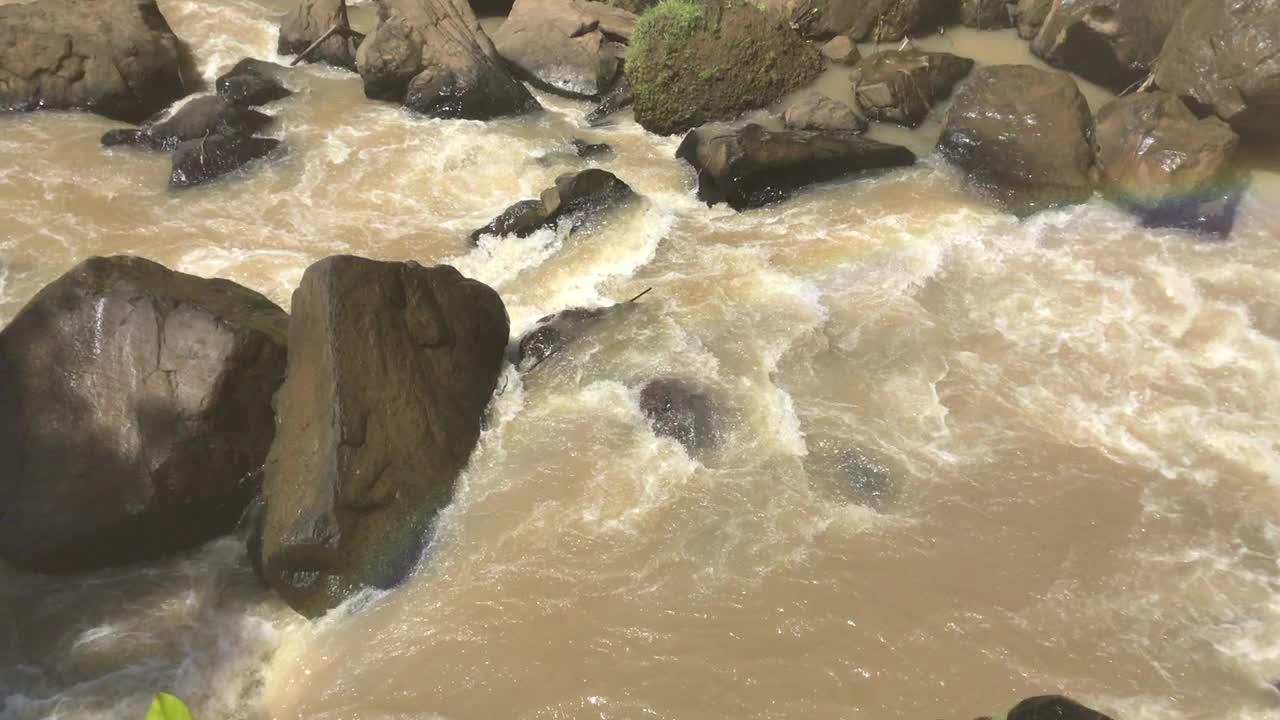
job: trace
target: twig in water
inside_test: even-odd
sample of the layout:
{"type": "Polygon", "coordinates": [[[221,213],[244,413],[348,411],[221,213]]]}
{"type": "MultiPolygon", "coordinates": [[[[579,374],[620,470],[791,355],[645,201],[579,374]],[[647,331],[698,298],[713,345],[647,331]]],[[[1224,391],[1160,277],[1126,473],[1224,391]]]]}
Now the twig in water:
{"type": "Polygon", "coordinates": [[[650,287],[645,290],[639,294],[627,301],[629,303],[634,303],[642,297],[652,291],[654,287],[650,287]]]}
{"type": "Polygon", "coordinates": [[[334,24],[324,33],[305,49],[290,63],[290,67],[296,66],[300,62],[321,44],[340,29],[339,24],[334,24]]]}

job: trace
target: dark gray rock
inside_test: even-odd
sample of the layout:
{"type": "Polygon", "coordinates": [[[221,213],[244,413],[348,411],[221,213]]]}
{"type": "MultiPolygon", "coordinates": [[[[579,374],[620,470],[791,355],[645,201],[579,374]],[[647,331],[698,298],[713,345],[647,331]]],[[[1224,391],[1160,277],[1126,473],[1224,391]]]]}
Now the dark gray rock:
{"type": "Polygon", "coordinates": [[[1019,36],[1024,39],[1031,40],[1038,34],[1046,19],[1053,5],[1053,0],[1018,0],[1014,10],[1014,14],[1019,36]]]}
{"type": "Polygon", "coordinates": [[[282,145],[277,139],[251,137],[243,135],[216,134],[197,140],[188,140],[178,145],[173,154],[172,167],[169,183],[172,188],[184,188],[201,184],[236,170],[252,161],[268,156],[282,145]]]}
{"type": "Polygon", "coordinates": [[[494,43],[499,54],[526,78],[542,88],[571,97],[600,97],[612,87],[621,70],[621,59],[625,53],[625,45],[636,25],[637,15],[595,0],[516,0],[509,16],[494,36],[494,43]]]}
{"type": "Polygon", "coordinates": [[[981,29],[993,29],[1008,28],[1013,26],[1011,7],[1013,3],[1008,0],[960,0],[959,7],[960,22],[965,26],[981,29]]]}
{"type": "Polygon", "coordinates": [[[356,70],[356,52],[365,36],[351,29],[345,0],[299,0],[298,4],[283,18],[278,37],[277,52],[282,55],[299,55],[335,26],[340,29],[328,37],[305,58],[305,62],[319,62],[350,70],[356,70]]]}
{"type": "Polygon", "coordinates": [[[270,399],[284,376],[287,315],[259,294],[229,281],[205,279],[178,273],[138,257],[88,259],[40,291],[0,333],[0,504],[0,555],[15,565],[42,572],[82,571],[154,559],[231,531],[258,487],[260,470],[275,431],[270,399]]]}
{"type": "Polygon", "coordinates": [[[1033,52],[1051,64],[1076,73],[1085,78],[1116,90],[1122,90],[1139,81],[1148,74],[1171,28],[1186,4],[1186,0],[1055,0],[1031,46],[1033,52]]]}
{"type": "Polygon", "coordinates": [[[277,396],[278,427],[265,470],[264,491],[267,507],[262,536],[262,568],[271,585],[292,608],[309,617],[321,615],[364,587],[387,588],[399,583],[417,562],[438,512],[451,500],[455,481],[478,441],[483,413],[494,391],[508,337],[508,320],[502,300],[492,289],[445,266],[430,267],[342,256],[326,258],[308,268],[292,300],[287,377],[277,396]]]}
{"type": "Polygon", "coordinates": [[[793,21],[806,36],[824,39],[843,34],[857,41],[887,42],[900,40],[908,34],[922,34],[934,32],[951,21],[955,8],[954,0],[800,0],[793,12],[793,21]]]}
{"type": "Polygon", "coordinates": [[[283,83],[281,79],[288,70],[284,66],[251,58],[245,58],[240,61],[230,70],[217,78],[215,85],[219,95],[234,103],[248,107],[259,106],[287,97],[293,93],[283,83]]]}
{"type": "Polygon", "coordinates": [[[871,140],[850,133],[819,131],[769,131],[758,125],[749,124],[735,133],[704,137],[696,130],[688,134],[677,151],[677,157],[686,160],[698,173],[698,197],[709,205],[725,201],[738,211],[786,199],[795,190],[806,185],[871,170],[909,165],[915,162],[915,155],[905,148],[871,140]]]}
{"type": "Polygon", "coordinates": [[[640,408],[650,422],[655,434],[676,440],[690,452],[699,452],[714,446],[716,439],[716,425],[713,405],[708,395],[681,380],[668,378],[661,378],[649,381],[640,392],[640,408]]]}
{"type": "Polygon", "coordinates": [[[575,138],[571,140],[571,145],[577,157],[584,158],[598,158],[610,156],[613,152],[611,146],[605,143],[589,143],[581,139],[575,138]]]}
{"type": "Polygon", "coordinates": [[[1023,700],[1006,715],[1007,720],[1112,720],[1110,717],[1091,709],[1063,696],[1041,696],[1023,700]]]}
{"type": "Polygon", "coordinates": [[[511,362],[522,372],[529,371],[579,338],[596,331],[604,323],[626,315],[636,307],[635,303],[620,303],[614,305],[591,308],[571,308],[544,317],[515,344],[510,353],[511,362]]]}
{"type": "Polygon", "coordinates": [[[632,105],[634,99],[629,81],[625,78],[625,74],[620,73],[618,78],[613,87],[606,95],[602,97],[599,104],[589,112],[585,118],[589,125],[596,126],[605,124],[610,116],[632,105]]]}
{"type": "Polygon", "coordinates": [[[971,71],[974,65],[973,60],[946,53],[926,52],[912,49],[882,51],[864,58],[850,75],[856,99],[862,111],[870,119],[915,127],[926,118],[930,110],[939,102],[949,96],[955,84],[971,71]]]}
{"type": "Polygon", "coordinates": [[[564,218],[573,223],[572,231],[585,224],[597,220],[602,214],[622,206],[638,197],[627,184],[608,171],[592,168],[580,172],[561,175],[555,180],[555,185],[543,191],[539,199],[523,200],[511,206],[487,225],[471,233],[471,242],[477,242],[484,235],[525,237],[542,228],[555,226],[564,218]]]}
{"type": "Polygon", "coordinates": [[[130,145],[159,150],[172,150],[184,141],[201,139],[213,135],[251,135],[271,124],[271,117],[242,105],[234,103],[217,94],[194,99],[186,103],[170,117],[158,123],[139,129],[121,129],[109,131],[103,135],[101,141],[104,146],[130,145]]]}

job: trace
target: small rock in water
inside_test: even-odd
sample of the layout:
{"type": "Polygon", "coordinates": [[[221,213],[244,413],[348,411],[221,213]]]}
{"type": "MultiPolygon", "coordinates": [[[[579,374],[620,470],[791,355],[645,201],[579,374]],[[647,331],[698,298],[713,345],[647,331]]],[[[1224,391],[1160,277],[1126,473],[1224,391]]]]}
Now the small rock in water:
{"type": "Polygon", "coordinates": [[[867,120],[847,105],[817,92],[811,92],[796,100],[785,109],[783,116],[784,126],[789,129],[858,132],[866,131],[868,124],[867,120]]]}
{"type": "Polygon", "coordinates": [[[714,414],[712,403],[707,395],[682,380],[663,378],[653,380],[646,384],[640,393],[640,406],[642,411],[650,420],[655,434],[674,439],[683,445],[690,452],[706,449],[714,444],[715,438],[714,414]]]}
{"type": "Polygon", "coordinates": [[[855,68],[850,77],[857,103],[870,119],[914,127],[924,120],[932,108],[951,93],[953,86],[973,68],[974,60],[946,53],[926,52],[912,49],[883,51],[867,57],[855,68]]]}
{"type": "Polygon", "coordinates": [[[101,142],[104,146],[131,145],[153,149],[172,150],[182,142],[203,138],[210,135],[251,135],[273,122],[271,117],[217,95],[208,95],[187,102],[169,118],[141,129],[122,129],[109,131],[102,136],[101,142]]]}
{"type": "Polygon", "coordinates": [[[982,29],[993,29],[1008,28],[1013,26],[1013,20],[1008,0],[960,0],[960,21],[964,26],[982,29]]]}
{"type": "Polygon", "coordinates": [[[576,155],[582,158],[590,158],[611,155],[613,151],[611,146],[605,143],[589,143],[581,139],[575,138],[570,142],[576,155]]]}
{"type": "Polygon", "coordinates": [[[171,187],[180,188],[195,186],[236,170],[254,160],[265,157],[282,145],[277,139],[218,134],[195,140],[189,140],[180,144],[173,153],[172,169],[169,183],[171,187]]]}
{"type": "Polygon", "coordinates": [[[611,115],[631,106],[634,100],[630,84],[624,75],[620,75],[613,88],[601,98],[599,105],[589,112],[585,118],[588,124],[594,127],[605,124],[611,115]]]}
{"type": "Polygon", "coordinates": [[[861,55],[854,41],[846,35],[837,35],[825,44],[821,49],[822,55],[835,64],[850,66],[856,65],[861,60],[861,55]]]}
{"type": "Polygon", "coordinates": [[[638,197],[627,184],[611,173],[596,167],[577,173],[564,174],[557,178],[554,186],[543,191],[539,199],[523,200],[509,207],[486,226],[472,232],[470,237],[473,244],[485,235],[525,237],[542,228],[556,225],[561,218],[570,218],[573,224],[571,232],[587,222],[591,222],[602,213],[616,208],[638,197]]]}
{"type": "Polygon", "coordinates": [[[215,85],[219,95],[236,104],[247,106],[260,106],[289,96],[293,93],[283,85],[280,78],[287,70],[284,66],[251,58],[245,58],[236,64],[231,70],[217,78],[215,85]]]}
{"type": "Polygon", "coordinates": [[[1110,717],[1063,696],[1054,695],[1029,698],[1017,704],[1006,716],[1007,720],[1113,720],[1110,717]]]}
{"type": "Polygon", "coordinates": [[[535,327],[522,336],[511,352],[511,362],[522,372],[531,369],[578,338],[595,330],[600,323],[620,313],[626,313],[635,307],[635,303],[620,303],[615,305],[592,308],[571,308],[541,318],[535,327]]]}

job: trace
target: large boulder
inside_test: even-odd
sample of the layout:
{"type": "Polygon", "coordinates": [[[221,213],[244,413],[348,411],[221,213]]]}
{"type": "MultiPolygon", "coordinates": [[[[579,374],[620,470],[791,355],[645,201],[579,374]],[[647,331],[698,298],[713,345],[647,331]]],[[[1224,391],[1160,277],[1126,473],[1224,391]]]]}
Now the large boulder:
{"type": "Polygon", "coordinates": [[[915,127],[926,118],[930,110],[940,101],[949,96],[955,84],[973,69],[974,60],[946,53],[910,49],[882,51],[867,57],[853,70],[850,77],[856,99],[863,112],[871,119],[915,127]]]}
{"type": "Polygon", "coordinates": [[[462,0],[378,0],[378,25],[359,47],[357,62],[367,97],[401,102],[405,107],[432,117],[472,119],[480,120],[529,112],[540,107],[527,88],[513,77],[468,5],[462,0]]]}
{"type": "Polygon", "coordinates": [[[1229,234],[1239,193],[1230,168],[1240,139],[1225,122],[1215,117],[1197,118],[1180,99],[1163,91],[1119,97],[1102,108],[1096,118],[1095,143],[1102,192],[1115,202],[1135,212],[1148,226],[1175,227],[1222,235],[1229,234]]]}
{"type": "Polygon", "coordinates": [[[824,69],[821,53],[802,39],[782,17],[769,14],[747,3],[734,4],[667,2],[643,15],[630,44],[625,71],[634,95],[634,113],[637,122],[649,131],[665,135],[683,132],[710,121],[734,118],[746,111],[767,105],[809,82],[824,69]]]}
{"type": "Polygon", "coordinates": [[[364,587],[386,588],[397,584],[416,563],[438,511],[452,499],[454,484],[479,439],[482,418],[501,369],[509,328],[505,307],[495,291],[447,266],[430,267],[341,256],[323,259],[307,269],[292,299],[287,377],[276,398],[278,424],[264,476],[265,513],[261,543],[262,569],[269,583],[292,608],[307,616],[321,615],[364,587]]]}
{"type": "Polygon", "coordinates": [[[597,97],[610,90],[621,70],[625,46],[635,28],[638,16],[603,3],[592,0],[517,0],[510,15],[495,34],[494,43],[499,54],[525,77],[539,86],[554,92],[572,97],[597,97]]]}
{"type": "Polygon", "coordinates": [[[0,555],[15,565],[43,572],[81,571],[152,559],[196,545],[231,530],[259,486],[259,473],[274,433],[271,397],[284,376],[287,317],[284,311],[257,293],[229,281],[197,278],[133,256],[88,259],[40,291],[0,334],[0,555]]]}
{"type": "Polygon", "coordinates": [[[0,111],[22,111],[40,109],[82,109],[127,122],[141,122],[188,93],[199,81],[185,47],[174,34],[154,0],[39,0],[29,3],[0,4],[0,111]]]}
{"type": "Polygon", "coordinates": [[[282,83],[282,78],[287,69],[281,65],[252,58],[244,58],[230,70],[217,78],[215,84],[217,93],[231,102],[250,107],[263,105],[287,97],[293,93],[282,83]]]}
{"type": "Polygon", "coordinates": [[[1196,110],[1212,113],[1226,121],[1243,137],[1275,141],[1280,137],[1280,0],[1193,0],[1173,28],[1155,65],[1155,85],[1182,97],[1196,110]]]}
{"type": "Polygon", "coordinates": [[[792,15],[793,21],[806,36],[823,39],[845,34],[858,41],[898,41],[910,33],[931,33],[951,21],[955,8],[955,0],[801,0],[795,7],[792,15]]]}
{"type": "Polygon", "coordinates": [[[674,439],[692,453],[708,449],[714,444],[716,432],[713,404],[707,394],[682,380],[670,378],[660,378],[649,381],[642,389],[640,395],[640,408],[649,421],[656,435],[674,439]]]}
{"type": "Polygon", "coordinates": [[[211,95],[194,99],[186,103],[167,119],[140,129],[118,129],[109,131],[102,136],[101,143],[105,146],[131,145],[160,150],[172,150],[185,141],[204,138],[215,134],[236,135],[251,135],[271,123],[271,117],[242,105],[234,103],[219,95],[211,95]]]}
{"type": "Polygon", "coordinates": [[[174,149],[169,184],[171,188],[184,188],[202,184],[221,176],[235,171],[253,161],[267,156],[282,145],[278,139],[252,137],[241,134],[213,134],[201,138],[183,142],[174,149]]]}
{"type": "Polygon", "coordinates": [[[1186,0],[1055,0],[1031,46],[1033,52],[1051,64],[1074,72],[1091,81],[1119,90],[1138,82],[1148,74],[1171,28],[1186,4],[1186,0]]]}
{"type": "Polygon", "coordinates": [[[596,168],[591,168],[577,173],[568,173],[557,177],[554,185],[544,190],[538,199],[523,200],[512,205],[487,225],[470,233],[471,242],[478,242],[484,235],[525,237],[544,227],[555,227],[564,218],[572,223],[571,231],[585,224],[593,222],[604,213],[617,208],[638,197],[627,184],[608,171],[596,168]]]}
{"type": "Polygon", "coordinates": [[[1013,10],[1013,14],[1019,36],[1024,39],[1031,40],[1038,34],[1053,5],[1053,0],[1018,0],[1013,10]]]}
{"type": "Polygon", "coordinates": [[[975,70],[955,94],[938,147],[943,156],[966,172],[970,182],[1008,211],[1024,216],[1043,209],[1086,201],[1092,193],[1093,158],[1092,147],[1092,119],[1088,104],[1069,75],[1025,65],[986,66],[975,70]]]}
{"type": "Polygon", "coordinates": [[[867,120],[844,103],[834,100],[827,96],[815,91],[804,94],[795,100],[784,109],[783,122],[786,129],[803,130],[817,130],[859,132],[865,131],[868,126],[867,120]]]}
{"type": "Polygon", "coordinates": [[[1013,21],[1008,0],[960,0],[959,7],[959,18],[961,23],[966,26],[981,29],[996,29],[1012,27],[1013,21]]]}
{"type": "Polygon", "coordinates": [[[769,131],[758,125],[750,124],[735,132],[704,138],[699,131],[691,132],[680,145],[676,155],[691,164],[698,173],[698,197],[709,205],[725,202],[738,211],[786,199],[795,190],[806,185],[870,170],[909,165],[915,162],[915,154],[903,147],[871,140],[846,132],[804,131],[769,131]]]}
{"type": "Polygon", "coordinates": [[[282,55],[299,55],[321,38],[326,38],[304,58],[308,62],[320,62],[346,69],[356,70],[356,52],[363,39],[363,35],[351,29],[345,0],[301,0],[282,20],[277,43],[277,52],[282,55]]]}

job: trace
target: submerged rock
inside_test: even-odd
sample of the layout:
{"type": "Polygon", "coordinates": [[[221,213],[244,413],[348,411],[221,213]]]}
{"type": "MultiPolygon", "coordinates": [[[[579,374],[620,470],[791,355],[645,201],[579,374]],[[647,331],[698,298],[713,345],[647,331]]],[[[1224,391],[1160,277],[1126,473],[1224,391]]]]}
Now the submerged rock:
{"type": "Polygon", "coordinates": [[[339,29],[330,35],[303,60],[307,62],[319,62],[350,70],[356,70],[356,52],[365,36],[351,29],[345,0],[299,0],[298,4],[283,18],[278,36],[277,51],[280,55],[299,55],[333,28],[339,29]]]}
{"type": "Polygon", "coordinates": [[[933,33],[951,20],[955,7],[955,0],[800,0],[793,12],[793,21],[806,36],[823,39],[843,34],[855,40],[876,42],[900,40],[910,33],[933,33]]]}
{"type": "Polygon", "coordinates": [[[172,167],[169,183],[170,187],[179,188],[195,186],[236,170],[254,160],[265,157],[281,146],[280,140],[231,134],[213,134],[197,140],[188,140],[178,145],[173,154],[172,167]]]}
{"type": "Polygon", "coordinates": [[[217,78],[215,85],[218,94],[230,101],[237,104],[251,107],[264,105],[291,95],[292,91],[285,87],[280,78],[287,69],[281,65],[251,58],[245,58],[240,61],[230,70],[217,78]]]}
{"type": "Polygon", "coordinates": [[[1148,74],[1171,28],[1186,4],[1186,0],[1055,0],[1031,46],[1033,52],[1051,64],[1074,72],[1085,78],[1120,91],[1139,81],[1148,74]]]}
{"type": "Polygon", "coordinates": [[[1239,183],[1233,176],[1231,167],[1240,138],[1226,123],[1214,117],[1198,119],[1178,97],[1159,92],[1120,97],[1103,107],[1096,118],[1095,145],[1102,189],[1109,199],[1137,214],[1147,226],[1180,228],[1222,235],[1229,234],[1240,195],[1239,183]]]}
{"type": "Polygon", "coordinates": [[[39,0],[29,3],[0,4],[0,111],[22,111],[40,109],[82,109],[127,122],[141,122],[197,87],[199,77],[183,44],[174,34],[154,0],[39,0]]]}
{"type": "Polygon", "coordinates": [[[596,330],[601,323],[632,311],[637,305],[629,302],[593,308],[571,308],[540,318],[535,327],[522,336],[512,349],[511,360],[518,370],[525,372],[532,369],[577,339],[596,330]]]}
{"type": "Polygon", "coordinates": [[[824,57],[836,64],[851,66],[857,64],[862,57],[854,41],[846,35],[838,35],[822,46],[821,51],[824,57]]]}
{"type": "Polygon", "coordinates": [[[463,0],[378,0],[378,26],[360,45],[357,55],[357,66],[363,80],[367,97],[400,102],[407,108],[431,117],[481,120],[526,113],[538,109],[539,105],[523,84],[514,79],[470,8],[463,0]]]}
{"type": "Polygon", "coordinates": [[[966,172],[969,182],[1008,211],[1023,216],[1052,207],[1083,202],[1091,196],[1093,172],[1092,118],[1086,101],[1069,75],[1025,65],[979,67],[959,89],[948,113],[938,148],[942,155],[966,172]]]}
{"type": "Polygon", "coordinates": [[[802,462],[808,475],[839,498],[878,510],[886,510],[897,497],[898,491],[893,476],[888,467],[865,451],[840,440],[823,440],[808,436],[805,441],[809,444],[809,451],[802,462]]]}
{"type": "Polygon", "coordinates": [[[594,126],[603,125],[611,115],[631,106],[634,102],[634,98],[629,81],[625,78],[625,74],[620,74],[613,87],[606,95],[602,97],[599,104],[587,114],[585,118],[589,125],[594,126]]]}
{"type": "Polygon", "coordinates": [[[231,282],[188,276],[142,258],[120,256],[88,259],[40,291],[0,333],[0,493],[0,555],[17,566],[43,572],[82,571],[152,559],[193,546],[230,531],[258,489],[258,475],[274,433],[271,398],[284,376],[287,315],[262,295],[231,282]]]}
{"type": "Polygon", "coordinates": [[[509,16],[494,36],[494,43],[499,54],[529,80],[548,90],[571,97],[599,97],[611,88],[621,69],[625,46],[635,28],[637,18],[634,14],[595,0],[517,0],[509,16]]]}
{"type": "Polygon", "coordinates": [[[852,71],[851,80],[857,101],[863,112],[871,119],[914,127],[924,120],[934,105],[949,96],[955,84],[971,71],[974,65],[974,60],[945,53],[927,52],[912,49],[883,51],[867,57],[852,71]]]}
{"type": "Polygon", "coordinates": [[[119,129],[109,131],[102,136],[101,143],[105,146],[130,145],[159,150],[172,150],[184,141],[200,139],[213,135],[225,135],[230,136],[251,135],[270,124],[272,117],[233,102],[219,95],[211,95],[190,100],[167,119],[140,129],[119,129]]]}
{"type": "Polygon", "coordinates": [[[484,235],[525,237],[544,227],[554,227],[563,218],[571,219],[575,229],[583,223],[594,221],[600,214],[618,207],[638,197],[628,185],[610,172],[595,167],[578,173],[565,174],[558,177],[554,186],[543,191],[539,199],[523,200],[511,206],[487,225],[471,233],[470,238],[474,244],[484,235]]]}
{"type": "Polygon", "coordinates": [[[1109,717],[1065,697],[1056,695],[1030,698],[1022,701],[1007,714],[1006,720],[1113,720],[1109,717]]]}
{"type": "Polygon", "coordinates": [[[745,3],[709,3],[703,6],[677,3],[664,3],[645,15],[636,31],[629,50],[625,72],[634,93],[634,114],[637,122],[651,132],[666,135],[683,132],[711,121],[732,119],[746,111],[767,105],[816,78],[824,66],[820,52],[804,41],[784,19],[745,3]]]}
{"type": "Polygon", "coordinates": [[[1170,33],[1155,66],[1155,85],[1183,98],[1198,113],[1211,113],[1226,121],[1243,137],[1273,142],[1280,139],[1280,0],[1192,0],[1170,33]]]}
{"type": "Polygon", "coordinates": [[[698,131],[691,132],[678,149],[677,156],[692,165],[698,173],[698,197],[709,205],[725,201],[737,211],[785,199],[794,190],[806,185],[869,170],[909,165],[915,162],[915,155],[903,147],[874,141],[850,133],[818,131],[770,131],[751,123],[734,133],[703,138],[698,131]]]}
{"type": "Polygon", "coordinates": [[[640,408],[650,422],[655,434],[676,440],[690,452],[705,450],[714,445],[716,433],[713,405],[707,395],[681,380],[668,378],[662,378],[648,381],[640,393],[640,408]]]}
{"type": "Polygon", "coordinates": [[[783,115],[784,126],[789,129],[861,132],[867,129],[868,121],[847,105],[820,93],[812,92],[797,99],[786,108],[783,115]]]}
{"type": "Polygon", "coordinates": [[[959,7],[959,16],[961,24],[970,27],[981,29],[996,29],[1013,27],[1009,0],[960,0],[959,7]]]}
{"type": "Polygon", "coordinates": [[[573,138],[570,144],[574,151],[576,156],[582,158],[592,158],[610,156],[613,152],[612,147],[605,143],[590,143],[578,138],[573,138]]]}
{"type": "Polygon", "coordinates": [[[482,416],[494,390],[508,337],[508,321],[503,302],[492,289],[445,266],[428,267],[345,256],[325,258],[307,269],[293,297],[287,377],[277,396],[278,428],[264,473],[266,512],[262,536],[262,567],[271,585],[291,607],[310,618],[322,614],[364,587],[387,588],[397,584],[415,566],[438,512],[452,499],[454,483],[478,441],[482,416]]]}

